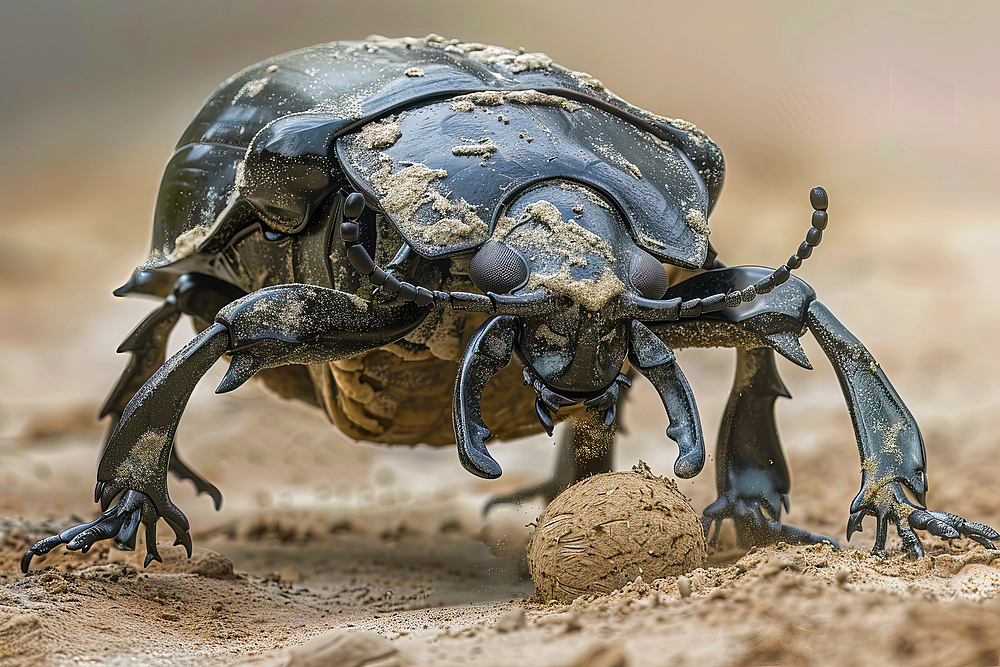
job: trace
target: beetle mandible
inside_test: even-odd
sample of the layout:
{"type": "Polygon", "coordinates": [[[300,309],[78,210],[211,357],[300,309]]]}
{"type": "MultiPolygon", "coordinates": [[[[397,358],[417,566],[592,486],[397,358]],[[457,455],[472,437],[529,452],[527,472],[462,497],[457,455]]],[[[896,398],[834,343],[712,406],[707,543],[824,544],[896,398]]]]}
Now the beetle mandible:
{"type": "Polygon", "coordinates": [[[456,444],[462,465],[478,476],[495,479],[502,472],[484,445],[491,435],[510,439],[571,420],[560,469],[550,482],[495,501],[510,503],[538,493],[551,500],[566,484],[610,468],[618,404],[628,365],[655,385],[671,422],[666,434],[679,444],[674,474],[691,478],[703,468],[706,450],[694,398],[671,350],[686,347],[726,346],[737,349],[736,379],[721,425],[717,459],[718,499],[703,512],[704,529],[732,517],[742,541],[834,542],[780,522],[791,485],[772,413],[775,398],[787,394],[775,368],[774,352],[809,369],[798,337],[811,330],[835,369],[850,411],[861,457],[862,486],[850,508],[848,539],[868,514],[878,518],[874,551],[882,553],[891,521],[911,556],[924,553],[914,528],[947,538],[967,536],[990,548],[1000,535],[987,526],[926,509],[925,450],[917,424],[871,355],[792,272],[811,254],[827,226],[827,195],[820,187],[811,191],[812,225],[800,248],[778,269],[724,266],[708,239],[708,218],[723,186],[724,161],[716,144],[692,124],[651,114],[621,100],[590,75],[558,67],[547,56],[434,37],[323,44],[272,58],[241,72],[220,85],[182,136],[165,172],[156,207],[150,256],[115,295],[153,295],[164,300],[118,348],[133,356],[101,412],[113,422],[98,470],[95,496],[105,512],[96,520],[35,543],[21,565],[61,544],[85,550],[102,538],[133,549],[140,521],[146,527],[146,564],[156,558],[156,524],[162,517],[191,553],[188,521],[167,495],[167,470],[221,502],[220,492],[177,458],[175,429],[195,384],[220,356],[232,358],[218,392],[231,391],[256,374],[281,394],[317,405],[351,438],[394,444],[456,444]],[[200,333],[164,364],[167,336],[183,313],[191,317],[200,333]],[[702,272],[671,287],[664,264],[702,272]]]}

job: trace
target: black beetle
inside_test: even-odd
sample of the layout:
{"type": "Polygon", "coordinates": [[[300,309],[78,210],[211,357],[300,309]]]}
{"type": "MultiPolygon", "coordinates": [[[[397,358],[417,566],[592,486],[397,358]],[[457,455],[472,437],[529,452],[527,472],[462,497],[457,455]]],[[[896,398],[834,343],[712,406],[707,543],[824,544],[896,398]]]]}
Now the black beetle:
{"type": "Polygon", "coordinates": [[[610,468],[618,399],[628,364],[655,384],[671,421],[667,433],[680,446],[674,473],[689,478],[703,469],[705,449],[695,401],[670,348],[725,345],[738,349],[736,380],[722,423],[717,460],[719,498],[704,511],[704,529],[732,517],[742,540],[833,541],[779,522],[791,484],[772,415],[775,397],[787,394],[775,370],[774,351],[808,369],[798,337],[810,329],[837,371],[853,421],[863,467],[861,489],[851,506],[848,539],[868,514],[878,517],[875,552],[883,552],[889,521],[895,522],[907,553],[923,554],[914,527],[947,538],[967,536],[990,548],[1000,535],[986,526],[922,508],[927,488],[924,448],[917,424],[869,353],[816,299],[812,288],[790,274],[819,242],[827,223],[827,197],[821,187],[812,190],[812,228],[797,252],[779,269],[723,266],[709,242],[707,220],[723,184],[724,160],[716,144],[690,123],[654,115],[625,103],[591,76],[559,67],[544,55],[432,38],[331,43],[285,54],[250,67],[221,84],[183,135],[165,172],[156,208],[151,254],[116,295],[143,293],[164,300],[121,344],[132,359],[102,410],[114,422],[99,467],[95,496],[105,510],[100,518],[34,544],[22,564],[62,543],[83,551],[106,537],[133,549],[140,520],[146,527],[147,562],[157,559],[155,525],[163,517],[190,552],[188,522],[166,493],[168,469],[221,502],[221,494],[179,460],[173,445],[177,423],[196,382],[221,355],[231,355],[230,367],[218,391],[230,391],[257,373],[279,393],[315,404],[353,438],[397,444],[457,444],[461,463],[476,475],[493,479],[502,472],[483,445],[492,433],[508,439],[572,419],[561,468],[551,482],[496,500],[509,503],[539,492],[550,499],[570,482],[610,468]],[[189,314],[202,332],[164,364],[166,339],[181,314],[189,314]],[[703,271],[671,287],[663,264],[703,271]]]}

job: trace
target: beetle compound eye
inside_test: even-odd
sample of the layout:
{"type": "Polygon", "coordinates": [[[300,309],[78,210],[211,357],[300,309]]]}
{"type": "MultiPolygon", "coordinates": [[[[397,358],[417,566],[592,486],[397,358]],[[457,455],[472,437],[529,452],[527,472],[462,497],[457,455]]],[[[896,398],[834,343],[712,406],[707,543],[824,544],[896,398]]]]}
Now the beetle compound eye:
{"type": "Polygon", "coordinates": [[[494,241],[489,241],[481,247],[470,262],[469,275],[474,284],[485,292],[493,292],[499,294],[506,294],[522,286],[527,282],[528,274],[528,266],[522,255],[506,244],[494,241]]]}
{"type": "Polygon", "coordinates": [[[629,273],[630,280],[632,284],[642,297],[650,299],[661,299],[669,286],[669,277],[663,265],[650,254],[640,251],[632,257],[629,273]]]}

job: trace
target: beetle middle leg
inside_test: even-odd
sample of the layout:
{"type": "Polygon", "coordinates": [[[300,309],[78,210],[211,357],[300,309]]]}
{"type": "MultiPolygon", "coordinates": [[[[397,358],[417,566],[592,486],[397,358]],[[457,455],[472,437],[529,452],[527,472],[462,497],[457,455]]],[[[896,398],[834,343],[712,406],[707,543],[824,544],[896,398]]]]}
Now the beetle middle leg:
{"type": "Polygon", "coordinates": [[[484,513],[496,504],[519,504],[536,497],[540,497],[548,504],[564,490],[575,483],[593,475],[612,471],[615,425],[606,425],[604,415],[594,411],[577,413],[568,418],[567,428],[560,435],[555,471],[552,477],[540,483],[506,494],[494,496],[484,505],[484,513]]]}
{"type": "Polygon", "coordinates": [[[95,495],[105,513],[97,520],[33,544],[22,560],[22,570],[27,572],[32,556],[43,554],[65,542],[70,550],[87,550],[97,541],[110,538],[127,547],[133,546],[140,521],[146,526],[147,561],[160,558],[156,552],[155,525],[162,517],[191,554],[187,519],[169,498],[166,477],[176,429],[192,391],[199,380],[224,353],[232,354],[230,368],[217,391],[228,391],[240,385],[261,369],[294,363],[319,363],[350,357],[401,338],[421,323],[429,310],[410,302],[376,305],[341,291],[308,285],[292,284],[263,288],[224,307],[211,325],[157,369],[127,404],[101,458],[95,495]]]}
{"type": "Polygon", "coordinates": [[[773,350],[766,347],[738,348],[734,383],[721,421],[716,454],[716,478],[719,498],[706,508],[702,518],[706,533],[716,524],[716,537],[723,519],[733,519],[740,547],[779,541],[802,543],[836,542],[829,538],[780,523],[782,509],[788,510],[791,480],[775,422],[774,404],[778,396],[790,397],[777,372],[773,350]]]}

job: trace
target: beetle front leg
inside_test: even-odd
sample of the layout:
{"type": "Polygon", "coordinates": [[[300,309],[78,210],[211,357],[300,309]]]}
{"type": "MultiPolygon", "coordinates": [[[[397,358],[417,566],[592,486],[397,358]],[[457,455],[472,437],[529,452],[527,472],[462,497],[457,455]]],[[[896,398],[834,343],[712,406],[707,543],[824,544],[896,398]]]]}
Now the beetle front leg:
{"type": "Polygon", "coordinates": [[[670,423],[666,431],[667,436],[678,444],[678,455],[674,465],[674,473],[680,478],[692,478],[702,470],[705,460],[705,445],[700,419],[692,391],[684,375],[677,364],[673,351],[645,325],[637,320],[631,323],[629,360],[638,371],[649,379],[656,389],[667,412],[670,423]]]}
{"type": "Polygon", "coordinates": [[[480,477],[491,479],[497,478],[503,473],[499,465],[486,449],[485,442],[493,435],[482,421],[481,408],[481,393],[492,377],[511,361],[520,321],[516,316],[504,315],[490,318],[483,323],[472,336],[460,361],[453,404],[453,423],[460,462],[467,470],[480,477]]]}
{"type": "Polygon", "coordinates": [[[156,558],[155,522],[162,517],[176,533],[178,542],[192,552],[187,519],[169,498],[166,480],[174,434],[192,391],[199,380],[224,353],[232,353],[232,363],[218,391],[232,390],[261,369],[292,363],[317,363],[345,358],[399,339],[421,323],[429,309],[409,302],[377,305],[336,290],[304,285],[282,285],[261,289],[222,308],[215,324],[203,331],[160,367],[130,400],[106,447],[99,466],[95,498],[100,500],[104,513],[99,519],[34,544],[22,561],[22,570],[26,571],[33,556],[45,553],[63,542],[71,549],[87,550],[97,541],[111,537],[126,548],[133,545],[139,522],[147,525],[147,562],[156,558]],[[123,494],[117,505],[108,509],[118,494],[123,494]]]}
{"type": "MultiPolygon", "coordinates": [[[[155,522],[161,517],[174,529],[179,544],[184,544],[190,557],[191,545],[186,516],[170,501],[167,489],[167,470],[177,423],[197,382],[229,348],[229,333],[224,325],[216,324],[199,334],[158,369],[129,402],[105,449],[99,467],[95,498],[101,502],[103,513],[96,521],[69,529],[59,535],[41,540],[30,548],[21,561],[22,572],[27,572],[32,556],[46,553],[58,544],[66,543],[69,549],[87,551],[97,541],[110,538],[127,547],[134,545],[135,532],[141,519],[152,531],[147,537],[155,537],[155,522]],[[125,492],[118,504],[108,509],[115,498],[125,492]]],[[[146,564],[158,558],[154,540],[147,542],[146,564]]]]}
{"type": "Polygon", "coordinates": [[[819,301],[813,301],[808,308],[807,323],[835,370],[849,408],[861,457],[862,485],[852,504],[847,530],[848,539],[859,529],[865,516],[874,515],[878,522],[873,553],[884,554],[888,523],[894,523],[903,541],[904,550],[912,557],[923,555],[923,549],[913,529],[921,529],[946,539],[968,537],[992,549],[1000,534],[988,526],[967,521],[955,515],[929,511],[924,508],[927,485],[924,443],[916,422],[869,351],[819,301]],[[903,487],[909,489],[921,506],[907,500],[903,487]]]}
{"type": "MultiPolygon", "coordinates": [[[[119,346],[118,352],[130,352],[130,360],[115,386],[107,397],[98,418],[108,417],[110,422],[105,441],[106,446],[115,430],[129,401],[142,386],[165,361],[168,338],[181,315],[186,314],[205,323],[212,322],[220,308],[246,294],[241,289],[212,276],[189,273],[178,277],[163,303],[136,326],[119,346]]],[[[222,496],[218,488],[194,471],[179,458],[175,443],[169,463],[169,471],[179,478],[192,481],[199,494],[204,493],[213,499],[216,509],[221,508],[222,496]]],[[[116,297],[144,291],[141,272],[137,272],[128,283],[115,291],[116,297]]]]}

